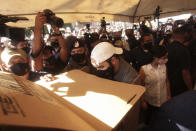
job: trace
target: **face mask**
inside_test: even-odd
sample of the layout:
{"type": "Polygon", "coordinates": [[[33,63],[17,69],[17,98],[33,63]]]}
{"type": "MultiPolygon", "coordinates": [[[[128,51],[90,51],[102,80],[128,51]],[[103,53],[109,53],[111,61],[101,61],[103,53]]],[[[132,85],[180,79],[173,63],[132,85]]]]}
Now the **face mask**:
{"type": "Polygon", "coordinates": [[[110,67],[108,69],[104,70],[97,70],[96,72],[96,76],[97,76],[108,79],[113,80],[114,73],[113,68],[113,67],[110,63],[110,67]]]}
{"type": "Polygon", "coordinates": [[[152,46],[152,42],[148,42],[150,43],[145,43],[144,46],[145,49],[150,50],[151,50],[152,46]]]}
{"type": "Polygon", "coordinates": [[[121,37],[114,37],[114,41],[121,40],[121,37]]]}
{"type": "Polygon", "coordinates": [[[166,64],[168,61],[168,59],[161,59],[160,61],[159,59],[159,64],[166,64]]]}
{"type": "Polygon", "coordinates": [[[30,68],[28,63],[16,63],[18,64],[14,64],[14,65],[10,67],[12,73],[16,74],[14,75],[22,76],[26,74],[26,73],[30,71],[30,68]]]}
{"type": "Polygon", "coordinates": [[[51,44],[51,46],[55,48],[59,47],[59,44],[57,40],[56,41],[52,41],[51,44]]]}
{"type": "Polygon", "coordinates": [[[29,54],[30,48],[26,47],[25,47],[21,49],[27,53],[25,54],[29,54]]]}
{"type": "Polygon", "coordinates": [[[129,38],[133,38],[133,35],[131,34],[127,34],[128,39],[129,38]]]}
{"type": "Polygon", "coordinates": [[[75,54],[71,56],[74,61],[78,63],[82,63],[83,62],[85,58],[85,54],[75,54]]]}

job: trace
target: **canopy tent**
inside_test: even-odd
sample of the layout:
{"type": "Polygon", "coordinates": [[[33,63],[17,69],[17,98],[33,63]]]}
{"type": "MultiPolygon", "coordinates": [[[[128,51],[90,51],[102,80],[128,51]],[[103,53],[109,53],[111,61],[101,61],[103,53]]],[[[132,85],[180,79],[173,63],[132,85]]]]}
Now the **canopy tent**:
{"type": "Polygon", "coordinates": [[[16,26],[26,27],[34,25],[34,21],[36,13],[41,11],[45,9],[50,9],[55,12],[57,16],[63,18],[65,23],[74,22],[78,21],[81,22],[88,22],[99,21],[104,16],[106,19],[106,21],[116,21],[133,22],[133,19],[137,20],[138,17],[142,16],[146,16],[153,15],[157,6],[159,5],[162,11],[161,13],[161,17],[166,17],[180,14],[185,13],[194,13],[196,10],[196,0],[40,0],[1,0],[0,9],[0,14],[12,16],[16,16],[27,17],[30,21],[20,21],[16,23],[8,23],[9,25],[16,26]]]}

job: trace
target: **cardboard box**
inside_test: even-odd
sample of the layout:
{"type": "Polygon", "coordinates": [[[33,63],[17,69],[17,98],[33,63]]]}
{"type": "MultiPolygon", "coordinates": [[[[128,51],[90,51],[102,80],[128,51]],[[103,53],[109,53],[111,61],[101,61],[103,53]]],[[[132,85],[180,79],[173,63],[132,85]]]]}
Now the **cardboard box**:
{"type": "Polygon", "coordinates": [[[38,129],[42,130],[46,129],[75,130],[90,131],[97,130],[101,131],[116,130],[137,130],[138,117],[139,113],[139,102],[141,97],[145,91],[145,87],[134,85],[103,79],[86,73],[79,70],[72,70],[72,71],[55,76],[55,81],[47,82],[43,80],[37,81],[36,84],[27,80],[22,79],[17,76],[8,74],[0,73],[0,78],[1,82],[0,87],[1,109],[0,113],[2,117],[0,117],[0,126],[6,129],[13,127],[23,127],[32,129],[38,129]]]}

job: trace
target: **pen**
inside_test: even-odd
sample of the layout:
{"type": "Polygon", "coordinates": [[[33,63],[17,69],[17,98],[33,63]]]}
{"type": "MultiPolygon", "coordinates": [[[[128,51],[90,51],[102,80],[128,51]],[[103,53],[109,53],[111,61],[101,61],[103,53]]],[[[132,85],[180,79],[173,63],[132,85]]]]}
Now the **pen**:
{"type": "Polygon", "coordinates": [[[127,103],[128,104],[136,97],[136,93],[133,97],[131,97],[127,103]]]}

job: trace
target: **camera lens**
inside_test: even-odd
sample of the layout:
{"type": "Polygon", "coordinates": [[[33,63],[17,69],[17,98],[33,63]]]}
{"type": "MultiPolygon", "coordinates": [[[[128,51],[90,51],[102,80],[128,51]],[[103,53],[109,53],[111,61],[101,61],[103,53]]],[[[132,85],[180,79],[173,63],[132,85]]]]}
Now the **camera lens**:
{"type": "Polygon", "coordinates": [[[64,22],[61,18],[57,18],[56,22],[56,26],[60,28],[63,27],[64,23],[64,22]]]}

